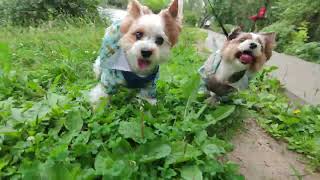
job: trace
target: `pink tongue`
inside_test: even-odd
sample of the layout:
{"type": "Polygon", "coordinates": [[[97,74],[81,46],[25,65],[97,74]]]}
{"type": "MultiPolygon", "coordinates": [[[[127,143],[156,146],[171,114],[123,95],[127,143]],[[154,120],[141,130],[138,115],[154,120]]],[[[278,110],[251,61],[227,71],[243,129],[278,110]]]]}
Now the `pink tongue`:
{"type": "Polygon", "coordinates": [[[242,54],[240,57],[241,62],[245,64],[249,64],[253,62],[254,58],[250,55],[246,54],[242,54]]]}
{"type": "Polygon", "coordinates": [[[142,69],[143,69],[147,68],[150,64],[150,62],[146,60],[139,59],[138,62],[139,67],[142,69]]]}

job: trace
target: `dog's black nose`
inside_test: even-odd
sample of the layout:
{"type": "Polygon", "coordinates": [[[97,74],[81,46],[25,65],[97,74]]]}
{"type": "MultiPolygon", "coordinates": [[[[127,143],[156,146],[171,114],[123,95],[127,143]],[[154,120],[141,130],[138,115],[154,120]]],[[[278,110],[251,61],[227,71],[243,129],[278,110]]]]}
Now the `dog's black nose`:
{"type": "Polygon", "coordinates": [[[250,43],[250,49],[256,49],[257,48],[257,44],[255,43],[250,43]]]}
{"type": "Polygon", "coordinates": [[[141,50],[141,54],[143,58],[148,58],[152,55],[152,51],[146,50],[141,50]]]}

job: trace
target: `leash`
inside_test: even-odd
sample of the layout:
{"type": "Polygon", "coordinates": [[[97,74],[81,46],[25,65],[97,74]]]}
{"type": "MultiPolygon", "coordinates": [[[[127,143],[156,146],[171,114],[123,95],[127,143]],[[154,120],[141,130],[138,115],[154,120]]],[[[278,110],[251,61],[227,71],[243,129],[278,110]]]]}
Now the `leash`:
{"type": "Polygon", "coordinates": [[[221,20],[216,13],[214,8],[213,5],[212,5],[210,0],[207,0],[214,16],[216,19],[219,25],[223,31],[224,34],[227,38],[229,35],[223,24],[221,20]]]}

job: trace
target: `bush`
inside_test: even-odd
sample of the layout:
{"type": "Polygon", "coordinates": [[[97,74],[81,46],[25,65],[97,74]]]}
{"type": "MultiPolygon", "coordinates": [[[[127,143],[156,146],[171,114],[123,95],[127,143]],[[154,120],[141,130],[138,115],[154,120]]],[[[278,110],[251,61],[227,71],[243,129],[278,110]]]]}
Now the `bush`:
{"type": "Polygon", "coordinates": [[[149,7],[153,12],[157,13],[159,12],[163,9],[167,7],[170,2],[170,0],[142,0],[141,3],[149,7]]]}
{"type": "Polygon", "coordinates": [[[103,4],[106,4],[120,8],[126,8],[128,3],[128,0],[105,0],[103,4]]]}
{"type": "Polygon", "coordinates": [[[184,19],[185,23],[187,23],[189,25],[193,26],[197,26],[198,21],[200,17],[198,16],[200,15],[196,15],[198,14],[190,10],[186,10],[184,13],[184,19]]]}
{"type": "Polygon", "coordinates": [[[308,34],[308,23],[305,22],[301,23],[299,27],[296,26],[289,23],[285,21],[279,21],[263,29],[262,31],[269,32],[277,32],[277,46],[276,50],[279,52],[283,52],[288,54],[295,55],[303,59],[314,62],[320,63],[320,43],[318,42],[308,42],[309,37],[308,34]]]}
{"type": "Polygon", "coordinates": [[[97,0],[4,0],[0,1],[0,5],[1,17],[5,19],[4,23],[5,22],[10,22],[16,25],[24,25],[37,24],[40,22],[54,19],[56,17],[61,15],[61,14],[70,16],[81,17],[95,15],[97,14],[97,8],[99,1],[97,0]]]}

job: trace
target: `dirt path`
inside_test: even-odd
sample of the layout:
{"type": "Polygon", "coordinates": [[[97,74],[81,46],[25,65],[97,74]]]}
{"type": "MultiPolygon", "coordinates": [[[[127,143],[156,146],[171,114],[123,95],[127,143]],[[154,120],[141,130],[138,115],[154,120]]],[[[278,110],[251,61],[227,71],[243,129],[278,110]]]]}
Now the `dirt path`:
{"type": "Polygon", "coordinates": [[[229,159],[239,164],[241,173],[249,180],[292,180],[296,179],[313,180],[320,180],[320,174],[313,174],[309,171],[307,167],[303,162],[303,156],[294,152],[287,150],[287,144],[277,141],[270,137],[261,127],[257,125],[256,121],[252,119],[248,119],[245,123],[244,127],[245,129],[240,131],[238,135],[233,138],[232,143],[236,146],[233,152],[229,154],[229,159]]]}

